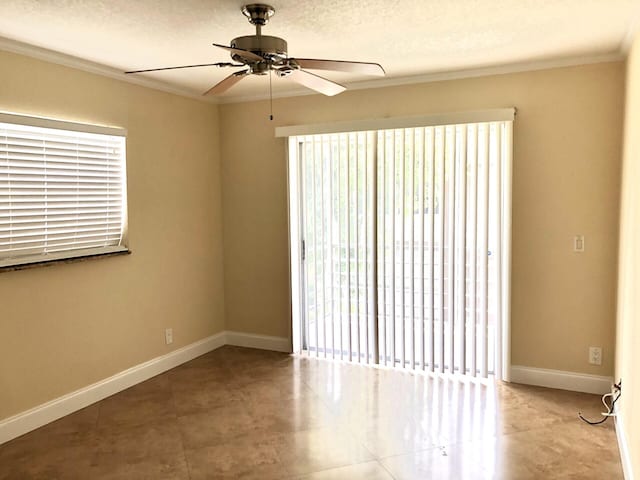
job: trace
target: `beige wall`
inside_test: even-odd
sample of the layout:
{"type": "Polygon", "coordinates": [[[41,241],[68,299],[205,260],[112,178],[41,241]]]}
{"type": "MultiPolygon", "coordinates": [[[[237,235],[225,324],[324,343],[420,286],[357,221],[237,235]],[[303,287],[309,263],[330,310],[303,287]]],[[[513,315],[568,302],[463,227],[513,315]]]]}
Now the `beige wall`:
{"type": "Polygon", "coordinates": [[[640,404],[640,191],[640,34],[634,42],[627,64],[627,79],[626,110],[620,234],[618,309],[617,334],[616,378],[622,380],[621,416],[623,425],[628,441],[628,446],[635,475],[640,475],[640,412],[637,408],[640,404]]]}
{"type": "Polygon", "coordinates": [[[512,364],[606,375],[613,375],[617,235],[624,76],[624,65],[619,62],[578,67],[369,90],[348,91],[331,99],[317,95],[274,100],[275,121],[269,122],[267,101],[220,106],[225,258],[225,300],[227,329],[278,336],[289,336],[287,209],[285,140],[274,138],[274,126],[434,113],[514,106],[518,108],[514,135],[512,364]],[[588,346],[603,346],[604,365],[598,367],[587,364],[588,346]],[[586,253],[572,253],[572,235],[583,234],[586,238],[586,253]]]}
{"type": "Polygon", "coordinates": [[[0,110],[128,128],[127,151],[128,155],[129,233],[132,255],[0,274],[0,420],[224,329],[221,196],[218,126],[218,110],[215,106],[0,51],[0,110]],[[174,328],[174,342],[170,347],[163,344],[165,327],[174,328]]]}

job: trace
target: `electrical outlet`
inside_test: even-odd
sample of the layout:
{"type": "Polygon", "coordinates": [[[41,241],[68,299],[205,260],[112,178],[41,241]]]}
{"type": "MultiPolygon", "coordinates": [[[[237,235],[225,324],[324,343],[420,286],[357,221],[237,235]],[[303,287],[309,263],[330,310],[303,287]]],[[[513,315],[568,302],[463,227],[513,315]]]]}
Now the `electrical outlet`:
{"type": "Polygon", "coordinates": [[[593,365],[601,365],[602,363],[602,348],[600,347],[590,347],[589,350],[589,363],[593,365]]]}
{"type": "Polygon", "coordinates": [[[173,332],[172,328],[169,328],[165,329],[165,341],[167,345],[171,344],[173,341],[173,332]]]}
{"type": "Polygon", "coordinates": [[[576,235],[574,238],[574,252],[576,252],[581,253],[585,251],[585,240],[584,235],[576,235]]]}

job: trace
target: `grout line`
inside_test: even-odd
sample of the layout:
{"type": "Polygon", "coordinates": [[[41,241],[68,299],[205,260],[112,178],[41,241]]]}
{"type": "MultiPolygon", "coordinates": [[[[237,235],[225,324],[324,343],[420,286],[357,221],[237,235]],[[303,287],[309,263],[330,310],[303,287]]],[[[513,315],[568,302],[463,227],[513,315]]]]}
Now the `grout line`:
{"type": "MultiPolygon", "coordinates": [[[[95,442],[92,450],[91,459],[89,465],[89,471],[93,466],[98,464],[98,457],[99,449],[98,447],[100,438],[99,433],[99,425],[101,413],[102,408],[103,400],[97,401],[97,412],[95,421],[93,427],[93,432],[95,436],[95,442]]],[[[37,431],[37,429],[27,434],[37,431]]],[[[65,418],[64,416],[60,418],[65,418]]]]}
{"type": "MultiPolygon", "coordinates": [[[[173,405],[173,412],[175,416],[176,420],[176,425],[179,431],[180,438],[180,442],[182,453],[187,469],[187,474],[189,479],[193,478],[192,477],[191,472],[191,468],[190,463],[186,455],[186,452],[184,439],[184,435],[180,424],[177,410],[173,384],[171,377],[168,373],[178,367],[174,367],[174,368],[164,372],[167,376],[169,384],[169,388],[171,396],[171,400],[173,405]]],[[[189,363],[196,359],[194,359],[185,363],[189,363]]]]}
{"type": "MultiPolygon", "coordinates": [[[[296,476],[295,474],[289,478],[300,478],[303,480],[308,477],[319,473],[326,472],[333,470],[341,469],[353,466],[362,465],[370,463],[377,463],[379,464],[378,460],[366,460],[366,461],[350,463],[317,470],[300,475],[296,476]]],[[[391,477],[395,480],[395,477],[391,477]]]]}
{"type": "Polygon", "coordinates": [[[451,444],[444,444],[436,445],[426,448],[422,448],[406,452],[379,457],[379,461],[383,461],[389,459],[406,456],[419,454],[420,453],[427,452],[433,450],[441,450],[448,447],[458,446],[467,443],[476,443],[480,441],[480,440],[476,441],[468,442],[463,442],[451,444]]]}
{"type": "Polygon", "coordinates": [[[393,480],[396,480],[396,478],[393,474],[384,464],[381,460],[377,460],[377,462],[389,475],[393,480]]]}
{"type": "Polygon", "coordinates": [[[101,413],[102,408],[103,400],[101,400],[97,402],[97,410],[96,419],[94,424],[94,428],[97,433],[97,431],[99,426],[101,413]]]}

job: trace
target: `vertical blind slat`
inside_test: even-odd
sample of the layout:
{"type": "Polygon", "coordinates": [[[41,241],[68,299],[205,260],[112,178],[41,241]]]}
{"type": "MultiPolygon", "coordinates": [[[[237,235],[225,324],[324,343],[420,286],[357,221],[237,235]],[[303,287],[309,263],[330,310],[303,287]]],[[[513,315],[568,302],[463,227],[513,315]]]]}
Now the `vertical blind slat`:
{"type": "Polygon", "coordinates": [[[410,233],[409,234],[410,247],[409,254],[409,300],[409,333],[408,337],[409,349],[409,368],[415,369],[415,291],[414,266],[415,230],[414,226],[415,198],[414,188],[415,184],[415,129],[411,129],[409,137],[409,144],[406,150],[409,154],[409,170],[410,186],[408,194],[411,200],[409,209],[410,213],[408,220],[410,233]]]}
{"type": "Polygon", "coordinates": [[[466,373],[466,357],[465,353],[466,343],[466,260],[466,228],[467,224],[466,217],[466,187],[467,183],[466,179],[467,165],[467,125],[460,126],[458,149],[460,150],[458,154],[459,161],[458,186],[459,191],[457,215],[458,220],[457,237],[457,253],[458,273],[456,293],[458,301],[457,306],[457,312],[458,328],[455,334],[458,353],[458,372],[463,374],[466,373]]]}
{"type": "Polygon", "coordinates": [[[318,174],[318,162],[322,160],[317,156],[317,147],[318,139],[314,136],[313,143],[313,167],[314,171],[313,182],[313,203],[314,207],[313,218],[314,231],[313,240],[315,266],[314,271],[315,297],[316,301],[315,320],[315,331],[316,345],[315,352],[317,358],[319,355],[320,344],[319,335],[319,325],[322,318],[320,314],[323,299],[320,298],[318,289],[319,285],[319,268],[321,268],[321,261],[318,261],[320,257],[319,253],[318,230],[317,220],[321,217],[322,213],[318,208],[318,194],[317,190],[318,174]]]}
{"type": "Polygon", "coordinates": [[[477,124],[470,126],[470,138],[471,142],[469,155],[471,168],[470,169],[471,176],[469,184],[469,210],[468,225],[470,229],[469,268],[470,289],[469,292],[469,304],[470,334],[469,343],[470,361],[469,366],[471,375],[475,377],[477,373],[476,358],[476,329],[477,315],[476,311],[477,293],[476,287],[477,281],[477,197],[477,175],[478,161],[477,156],[478,150],[477,145],[478,133],[477,124]]]}
{"type": "Polygon", "coordinates": [[[303,306],[304,324],[303,344],[306,348],[307,355],[311,355],[310,323],[310,308],[313,303],[310,296],[311,290],[314,284],[311,280],[310,266],[311,244],[310,225],[312,212],[309,207],[309,192],[310,186],[309,182],[313,179],[313,173],[309,171],[309,157],[305,149],[306,143],[301,140],[298,145],[299,150],[301,170],[302,198],[302,211],[304,227],[304,236],[303,240],[304,250],[304,268],[305,284],[303,289],[305,300],[305,305],[303,306]]]}
{"type": "Polygon", "coordinates": [[[406,222],[405,214],[406,186],[406,171],[407,161],[404,154],[405,150],[405,138],[406,130],[402,130],[401,134],[399,162],[401,167],[400,200],[399,218],[400,228],[400,254],[399,265],[400,287],[399,291],[400,299],[400,309],[399,334],[400,340],[399,345],[400,351],[399,355],[400,367],[405,369],[406,363],[406,354],[405,350],[406,342],[406,311],[405,272],[405,256],[406,240],[405,236],[406,222]]]}
{"type": "Polygon", "coordinates": [[[418,199],[419,223],[418,227],[419,265],[419,316],[419,344],[418,348],[419,362],[421,369],[426,370],[426,341],[425,308],[426,307],[425,274],[425,198],[427,186],[425,168],[426,157],[425,152],[426,146],[425,129],[420,129],[421,141],[417,149],[419,153],[418,192],[418,199]]]}
{"type": "Polygon", "coordinates": [[[326,263],[325,259],[326,247],[326,232],[325,225],[327,209],[325,203],[325,196],[324,192],[325,188],[325,173],[324,137],[320,137],[318,144],[318,151],[320,163],[320,173],[319,177],[320,183],[320,196],[319,201],[320,210],[319,214],[320,220],[320,232],[319,236],[320,242],[321,288],[322,296],[320,314],[321,321],[318,324],[322,331],[322,349],[323,355],[326,359],[327,344],[326,346],[326,305],[327,301],[326,296],[326,263]]]}
{"type": "Polygon", "coordinates": [[[446,292],[447,302],[447,321],[446,344],[447,348],[446,365],[449,373],[454,373],[454,344],[453,340],[454,332],[455,312],[454,308],[455,304],[455,235],[456,231],[455,226],[455,184],[456,174],[455,151],[455,127],[447,127],[447,137],[446,135],[448,167],[447,218],[448,223],[446,244],[447,252],[447,288],[446,292]]]}
{"type": "Polygon", "coordinates": [[[445,367],[445,299],[444,294],[445,288],[444,265],[445,213],[445,131],[443,127],[438,127],[436,130],[438,141],[438,156],[437,160],[439,176],[438,187],[438,214],[439,218],[438,227],[438,285],[439,341],[438,340],[439,353],[438,358],[439,372],[443,374],[445,367]]]}
{"type": "Polygon", "coordinates": [[[382,261],[381,266],[382,273],[380,279],[382,284],[381,289],[382,293],[381,297],[380,320],[381,318],[379,330],[380,332],[381,352],[381,364],[387,365],[387,274],[387,235],[388,229],[387,220],[387,208],[388,200],[385,187],[387,175],[387,162],[384,161],[385,158],[386,138],[384,134],[379,132],[377,136],[378,138],[378,168],[381,173],[378,183],[380,186],[380,196],[382,207],[379,211],[383,221],[379,222],[382,227],[378,234],[382,261]]]}
{"type": "Polygon", "coordinates": [[[360,133],[357,133],[354,139],[355,145],[355,152],[354,156],[355,160],[355,223],[355,258],[356,276],[355,280],[356,294],[356,311],[355,334],[357,358],[357,362],[361,363],[361,342],[360,333],[361,311],[360,307],[361,303],[360,274],[360,262],[361,258],[360,254],[361,234],[360,224],[361,212],[360,189],[358,188],[360,184],[360,157],[361,157],[359,145],[360,133]]]}
{"type": "MultiPolygon", "coordinates": [[[[347,225],[346,230],[347,237],[346,244],[347,260],[346,258],[347,272],[346,278],[347,286],[347,329],[347,350],[349,361],[353,361],[353,351],[351,329],[352,331],[352,316],[351,301],[352,299],[351,290],[351,216],[350,199],[352,190],[350,181],[351,171],[351,159],[349,154],[347,154],[346,161],[346,188],[345,192],[346,200],[347,225]]],[[[348,137],[346,143],[347,153],[350,146],[350,137],[348,137]]]]}
{"type": "Polygon", "coordinates": [[[339,301],[340,340],[339,344],[340,354],[340,359],[344,360],[344,299],[343,276],[343,248],[342,244],[343,226],[343,217],[340,206],[343,200],[342,183],[342,175],[344,159],[342,146],[343,142],[342,137],[339,137],[337,141],[338,143],[338,177],[337,181],[338,193],[338,210],[337,214],[338,220],[338,228],[339,252],[338,277],[339,281],[338,285],[340,302],[339,301]]]}
{"type": "Polygon", "coordinates": [[[390,162],[392,167],[391,171],[390,180],[391,210],[391,223],[390,227],[391,235],[391,270],[390,283],[391,305],[391,312],[389,332],[390,334],[390,362],[392,367],[395,367],[396,355],[396,291],[395,287],[396,277],[396,214],[396,190],[395,186],[396,170],[395,139],[395,135],[392,131],[391,137],[390,162]]]}
{"type": "Polygon", "coordinates": [[[428,156],[424,161],[429,165],[428,184],[428,237],[429,245],[428,249],[429,275],[429,279],[428,286],[429,290],[428,303],[428,320],[427,332],[428,334],[427,345],[429,349],[428,357],[429,371],[434,372],[435,352],[435,296],[434,292],[435,286],[435,270],[434,266],[435,254],[434,238],[435,218],[435,172],[436,168],[435,159],[435,139],[434,128],[427,128],[429,134],[430,144],[427,148],[428,156]]]}
{"type": "Polygon", "coordinates": [[[508,363],[510,356],[510,322],[509,322],[511,306],[510,302],[511,288],[511,223],[512,207],[511,203],[512,193],[512,184],[513,122],[504,122],[503,127],[503,139],[502,143],[503,155],[501,164],[502,172],[502,180],[500,185],[501,195],[502,253],[500,257],[502,262],[501,277],[503,282],[501,286],[502,303],[499,307],[502,313],[501,323],[503,329],[501,337],[496,337],[503,347],[499,353],[499,361],[504,361],[501,379],[507,382],[511,381],[510,367],[508,363]]]}
{"type": "Polygon", "coordinates": [[[502,143],[501,139],[502,133],[502,128],[501,124],[496,123],[491,125],[495,130],[495,135],[494,139],[495,145],[494,185],[493,194],[495,198],[493,206],[489,211],[494,214],[494,222],[493,227],[494,231],[495,255],[492,255],[494,264],[494,282],[495,288],[492,289],[495,295],[493,305],[495,314],[494,359],[494,370],[497,377],[502,379],[502,360],[501,356],[502,338],[502,330],[501,307],[502,303],[501,292],[501,276],[502,266],[501,262],[502,254],[502,226],[501,209],[500,205],[501,197],[499,185],[502,183],[502,143]]]}
{"type": "Polygon", "coordinates": [[[328,145],[329,164],[328,173],[330,175],[328,187],[329,193],[329,206],[327,214],[329,218],[328,225],[328,236],[329,240],[328,245],[329,276],[330,286],[329,290],[330,294],[330,317],[329,321],[331,328],[331,349],[330,347],[331,358],[334,359],[336,347],[335,340],[335,321],[336,321],[334,296],[335,296],[335,274],[333,223],[333,215],[335,210],[334,193],[335,176],[334,161],[334,137],[329,137],[327,141],[328,145]]]}
{"type": "Polygon", "coordinates": [[[482,174],[482,217],[479,221],[481,234],[479,247],[478,251],[480,256],[480,277],[481,281],[480,296],[480,348],[481,368],[480,375],[485,378],[488,373],[488,358],[487,323],[488,291],[487,287],[488,279],[488,216],[487,211],[489,203],[488,200],[489,178],[489,145],[490,134],[488,126],[484,124],[483,129],[483,146],[484,154],[482,158],[483,167],[482,174]]]}
{"type": "Polygon", "coordinates": [[[372,155],[373,151],[371,143],[371,132],[367,132],[365,137],[366,153],[365,160],[366,182],[365,180],[366,192],[366,212],[367,226],[365,230],[366,234],[366,261],[365,265],[366,271],[366,302],[367,308],[365,333],[366,345],[365,359],[367,364],[371,363],[375,363],[375,349],[372,344],[375,340],[375,309],[374,305],[376,284],[376,257],[374,249],[375,245],[373,238],[375,230],[375,210],[373,200],[375,192],[374,173],[375,163],[372,155]]]}

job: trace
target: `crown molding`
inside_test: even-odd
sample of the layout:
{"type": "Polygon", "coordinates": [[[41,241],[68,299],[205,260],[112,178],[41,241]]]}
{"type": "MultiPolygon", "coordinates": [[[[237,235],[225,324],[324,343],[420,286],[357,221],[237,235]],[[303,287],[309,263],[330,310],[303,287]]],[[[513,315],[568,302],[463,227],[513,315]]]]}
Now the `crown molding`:
{"type": "MultiPolygon", "coordinates": [[[[400,86],[451,80],[517,73],[567,67],[622,61],[627,57],[619,51],[605,54],[576,56],[545,60],[507,64],[470,69],[433,73],[411,76],[385,78],[377,80],[343,83],[348,91],[400,86]]],[[[219,98],[218,103],[225,104],[242,103],[269,99],[268,95],[261,94],[257,95],[226,97],[219,98]]],[[[296,90],[281,92],[272,95],[274,99],[302,96],[315,95],[319,94],[309,90],[296,90]]]]}
{"type": "Polygon", "coordinates": [[[218,104],[218,99],[211,97],[204,97],[195,93],[190,90],[178,87],[159,81],[143,77],[126,75],[120,70],[94,62],[40,47],[21,42],[3,37],[0,37],[0,50],[22,55],[67,67],[107,77],[121,81],[181,96],[208,103],[218,104]]]}

